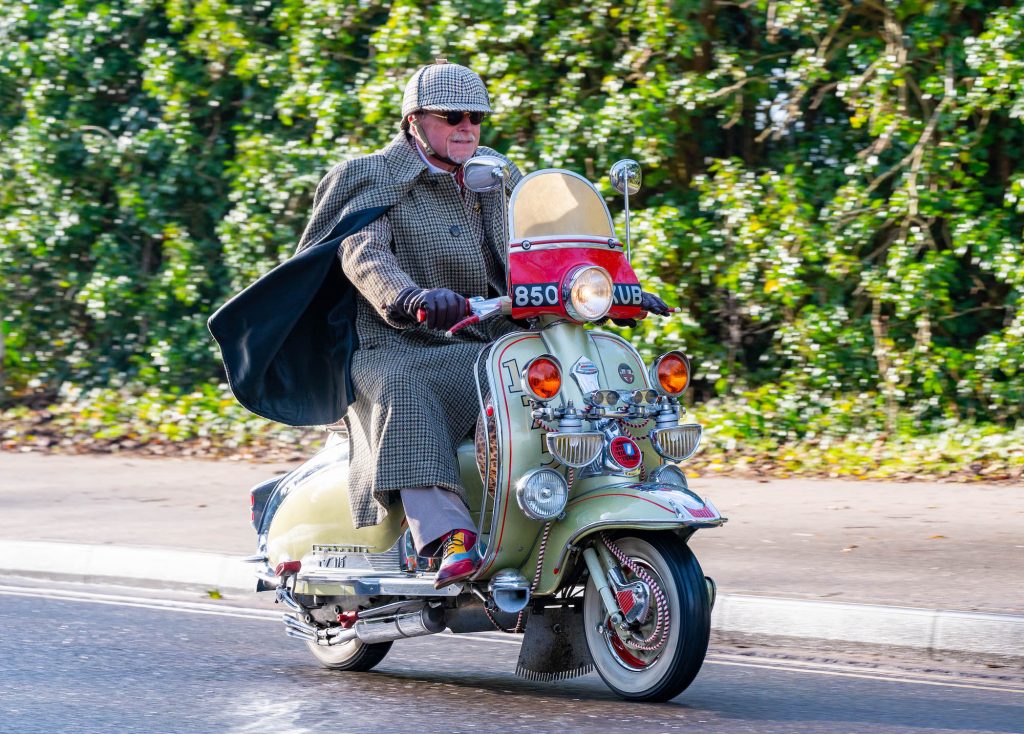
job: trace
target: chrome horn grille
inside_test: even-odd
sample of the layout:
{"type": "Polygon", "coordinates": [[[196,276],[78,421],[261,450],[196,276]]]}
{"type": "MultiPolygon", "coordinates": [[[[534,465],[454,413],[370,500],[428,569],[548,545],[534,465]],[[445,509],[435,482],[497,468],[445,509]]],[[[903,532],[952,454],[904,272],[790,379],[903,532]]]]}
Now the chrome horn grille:
{"type": "Polygon", "coordinates": [[[693,455],[699,445],[702,433],[702,426],[698,424],[687,424],[674,427],[651,430],[650,441],[655,450],[663,457],[672,461],[682,461],[693,455]]]}
{"type": "Polygon", "coordinates": [[[575,468],[579,468],[589,465],[600,456],[604,445],[604,435],[599,432],[579,432],[575,433],[547,433],[546,440],[548,450],[564,465],[575,468]]]}

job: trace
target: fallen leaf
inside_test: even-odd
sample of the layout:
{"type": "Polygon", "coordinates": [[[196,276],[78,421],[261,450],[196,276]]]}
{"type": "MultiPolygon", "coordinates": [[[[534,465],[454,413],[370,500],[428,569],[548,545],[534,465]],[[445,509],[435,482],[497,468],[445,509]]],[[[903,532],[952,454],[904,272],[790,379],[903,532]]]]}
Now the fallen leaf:
{"type": "Polygon", "coordinates": [[[842,549],[841,552],[849,552],[858,547],[858,546],[854,544],[842,549]]]}
{"type": "Polygon", "coordinates": [[[946,536],[940,534],[936,534],[929,537],[928,539],[946,539],[946,536]]]}

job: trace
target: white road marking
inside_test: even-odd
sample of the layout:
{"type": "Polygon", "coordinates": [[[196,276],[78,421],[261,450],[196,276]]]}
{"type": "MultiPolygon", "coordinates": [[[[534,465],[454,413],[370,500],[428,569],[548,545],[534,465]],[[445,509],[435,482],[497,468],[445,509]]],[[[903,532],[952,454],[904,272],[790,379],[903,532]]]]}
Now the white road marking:
{"type": "Polygon", "coordinates": [[[817,670],[799,667],[799,665],[779,664],[742,663],[715,659],[714,655],[709,655],[705,662],[709,664],[771,670],[802,674],[812,674],[900,683],[972,689],[1010,693],[1024,694],[1024,689],[1010,687],[990,686],[948,681],[926,680],[917,678],[875,675],[863,673],[834,671],[830,670],[817,670]]]}
{"type": "Polygon", "coordinates": [[[281,612],[176,600],[167,600],[79,591],[39,589],[32,587],[23,587],[0,585],[0,595],[29,597],[110,605],[199,614],[205,614],[247,619],[281,621],[281,612]]]}
{"type": "MultiPolygon", "coordinates": [[[[705,664],[768,670],[791,673],[821,675],[900,683],[1024,694],[1024,689],[1011,684],[1001,685],[983,685],[959,679],[948,680],[938,674],[918,673],[912,674],[896,669],[882,669],[869,672],[852,671],[846,665],[793,660],[757,659],[750,656],[708,653],[705,664]]],[[[80,591],[43,589],[32,587],[0,585],[0,595],[50,599],[147,609],[159,611],[210,615],[261,621],[280,621],[282,612],[177,600],[168,600],[80,591]]],[[[470,633],[457,635],[447,632],[432,637],[448,640],[519,645],[521,638],[504,639],[499,632],[470,633]]]]}

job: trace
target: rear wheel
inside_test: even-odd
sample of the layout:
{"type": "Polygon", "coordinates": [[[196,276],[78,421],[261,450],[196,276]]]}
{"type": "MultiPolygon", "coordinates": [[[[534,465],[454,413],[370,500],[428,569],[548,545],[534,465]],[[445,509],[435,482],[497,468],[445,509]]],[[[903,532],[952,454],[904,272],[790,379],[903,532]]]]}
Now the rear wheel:
{"type": "Polygon", "coordinates": [[[622,570],[628,583],[647,576],[661,589],[661,597],[655,594],[645,621],[625,631],[612,624],[593,579],[589,579],[584,594],[585,638],[597,671],[608,686],[623,698],[640,701],[666,701],[681,693],[695,678],[705,658],[710,634],[710,601],[704,575],[695,557],[686,544],[668,533],[641,537],[624,537],[612,540],[640,573],[623,566],[622,570]],[[656,636],[659,614],[664,633],[656,636]]]}
{"type": "Polygon", "coordinates": [[[323,646],[307,641],[307,645],[314,656],[323,667],[333,670],[362,672],[369,671],[381,662],[390,650],[393,643],[389,642],[368,644],[357,639],[342,644],[330,646],[323,646]]]}

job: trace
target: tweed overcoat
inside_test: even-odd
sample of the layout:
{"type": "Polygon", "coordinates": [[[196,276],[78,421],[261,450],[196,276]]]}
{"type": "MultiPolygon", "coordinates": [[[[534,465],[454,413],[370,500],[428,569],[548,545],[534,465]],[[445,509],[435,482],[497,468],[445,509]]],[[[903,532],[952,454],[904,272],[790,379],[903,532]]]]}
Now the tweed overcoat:
{"type": "MultiPolygon", "coordinates": [[[[340,242],[338,253],[345,274],[357,290],[356,332],[359,340],[350,365],[356,396],[345,417],[350,446],[349,495],[356,527],[379,524],[403,488],[438,486],[464,496],[456,455],[458,443],[471,432],[479,412],[473,368],[483,344],[517,327],[502,317],[466,329],[450,337],[392,313],[391,307],[404,287],[447,288],[464,295],[489,297],[505,294],[500,190],[479,194],[460,190],[451,173],[432,173],[403,132],[379,152],[338,165],[321,182],[315,195],[313,215],[299,246],[300,252],[330,231],[344,211],[351,210],[352,179],[382,182],[381,200],[375,200],[371,183],[357,204],[361,209],[388,204],[388,213],[340,242]]],[[[513,186],[522,176],[510,163],[513,186]]],[[[488,148],[479,148],[479,154],[499,155],[488,148]]]]}

